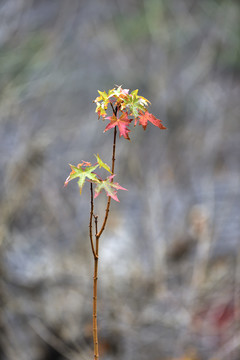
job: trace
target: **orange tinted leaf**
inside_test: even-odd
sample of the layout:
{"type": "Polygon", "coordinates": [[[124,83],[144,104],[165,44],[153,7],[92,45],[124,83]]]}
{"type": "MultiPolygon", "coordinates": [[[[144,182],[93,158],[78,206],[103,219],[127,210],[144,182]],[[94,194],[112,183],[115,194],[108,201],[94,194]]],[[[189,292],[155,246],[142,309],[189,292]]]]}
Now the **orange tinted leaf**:
{"type": "Polygon", "coordinates": [[[128,127],[132,120],[128,118],[128,114],[125,112],[123,112],[119,119],[115,115],[105,118],[111,121],[110,122],[106,127],[104,131],[105,132],[116,126],[117,126],[119,130],[119,134],[120,138],[122,136],[126,139],[130,140],[128,134],[130,131],[128,127]]]}
{"type": "Polygon", "coordinates": [[[148,124],[148,120],[149,121],[154,125],[160,128],[161,129],[166,129],[166,127],[160,122],[162,121],[158,119],[152,114],[150,114],[147,110],[144,114],[144,112],[141,112],[137,119],[135,121],[135,126],[138,120],[139,121],[139,125],[142,125],[144,130],[145,130],[148,124]]]}

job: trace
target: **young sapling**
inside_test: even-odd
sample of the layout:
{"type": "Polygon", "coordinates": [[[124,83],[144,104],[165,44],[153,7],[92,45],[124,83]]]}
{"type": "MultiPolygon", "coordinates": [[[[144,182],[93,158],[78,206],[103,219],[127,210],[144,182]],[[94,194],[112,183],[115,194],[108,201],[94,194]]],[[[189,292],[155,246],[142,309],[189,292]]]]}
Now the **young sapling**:
{"type": "Polygon", "coordinates": [[[111,199],[119,202],[117,190],[127,190],[115,181],[115,165],[116,143],[117,132],[119,132],[119,136],[129,140],[130,126],[133,121],[135,127],[138,123],[145,130],[149,122],[161,129],[166,129],[162,122],[147,110],[150,103],[146,98],[138,95],[138,89],[131,92],[127,89],[123,89],[122,86],[117,86],[107,92],[98,90],[99,96],[93,101],[96,105],[96,112],[98,115],[98,119],[107,120],[109,121],[104,131],[105,132],[113,128],[113,135],[112,158],[111,168],[100,158],[99,154],[95,155],[96,160],[94,164],[86,161],[83,161],[76,166],[70,165],[72,171],[65,181],[65,187],[72,180],[78,178],[78,185],[80,189],[80,195],[86,180],[90,185],[90,204],[89,235],[91,247],[94,260],[93,291],[93,332],[94,360],[99,359],[98,333],[97,320],[97,296],[98,274],[99,248],[99,240],[105,228],[109,215],[111,199]],[[104,217],[101,226],[99,226],[98,216],[94,210],[95,200],[104,189],[107,197],[107,202],[104,217]],[[103,179],[98,173],[98,168],[102,168],[109,174],[103,179]],[[109,117],[107,111],[111,110],[112,113],[109,117]]]}

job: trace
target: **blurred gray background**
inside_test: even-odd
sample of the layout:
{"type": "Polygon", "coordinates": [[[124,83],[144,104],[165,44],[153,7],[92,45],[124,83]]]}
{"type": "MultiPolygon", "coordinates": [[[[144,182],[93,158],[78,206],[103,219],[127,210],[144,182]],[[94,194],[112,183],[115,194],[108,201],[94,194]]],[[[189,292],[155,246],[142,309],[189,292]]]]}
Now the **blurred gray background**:
{"type": "MultiPolygon", "coordinates": [[[[109,90],[116,84],[134,90],[151,101],[151,112],[163,121],[169,130],[161,131],[150,124],[145,132],[138,126],[131,134],[131,143],[122,138],[117,140],[117,156],[116,165],[117,181],[129,191],[119,191],[120,204],[112,202],[108,226],[101,240],[99,279],[99,330],[101,359],[142,360],[240,360],[240,352],[240,81],[240,3],[236,0],[98,0],[0,0],[0,175],[0,253],[0,360],[83,360],[92,358],[92,281],[93,261],[88,237],[89,191],[86,185],[80,198],[76,182],[62,187],[70,169],[68,163],[76,164],[82,160],[94,161],[93,153],[99,153],[106,163],[111,163],[112,132],[103,133],[106,123],[98,121],[92,101],[97,95],[97,90],[109,90]]],[[[98,201],[98,212],[104,211],[106,198],[101,194],[98,201]]]]}

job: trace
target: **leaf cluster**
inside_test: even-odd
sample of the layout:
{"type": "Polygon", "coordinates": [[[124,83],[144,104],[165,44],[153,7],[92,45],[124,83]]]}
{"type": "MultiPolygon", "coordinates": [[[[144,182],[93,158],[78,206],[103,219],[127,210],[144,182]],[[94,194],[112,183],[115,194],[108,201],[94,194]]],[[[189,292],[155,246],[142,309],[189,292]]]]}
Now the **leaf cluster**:
{"type": "MultiPolygon", "coordinates": [[[[98,91],[99,95],[94,101],[96,105],[96,111],[98,115],[98,118],[109,120],[104,132],[114,128],[114,149],[115,149],[116,131],[119,130],[119,137],[123,136],[126,139],[130,140],[129,135],[130,130],[129,127],[132,121],[134,121],[134,128],[138,123],[145,130],[149,122],[161,129],[166,129],[166,128],[157,117],[147,111],[150,101],[143,97],[138,95],[138,89],[131,92],[129,89],[123,89],[122,86],[117,86],[107,92],[103,91],[98,91]],[[110,106],[112,110],[112,115],[108,116],[107,111],[110,106]]],[[[117,194],[117,190],[127,190],[112,180],[116,175],[114,173],[114,164],[111,171],[108,165],[102,161],[98,154],[95,155],[97,162],[93,165],[89,162],[83,161],[76,166],[70,164],[71,172],[67,178],[64,185],[66,186],[73,179],[78,178],[78,183],[81,194],[84,183],[87,181],[95,185],[95,190],[94,199],[104,190],[109,198],[119,201],[117,194]],[[103,168],[112,175],[103,179],[96,172],[97,168],[103,168]]],[[[115,159],[114,158],[115,150],[114,150],[113,157],[113,165],[115,159]]]]}
{"type": "Polygon", "coordinates": [[[87,181],[96,185],[95,190],[94,198],[96,198],[104,189],[107,196],[111,197],[114,200],[119,202],[117,195],[117,190],[128,190],[121,186],[116,182],[112,182],[115,175],[111,172],[110,168],[107,164],[103,162],[99,155],[95,155],[97,162],[93,165],[89,162],[83,161],[76,166],[69,164],[71,168],[71,172],[65,181],[64,186],[67,186],[70,181],[78,177],[78,185],[80,189],[80,195],[84,184],[86,180],[87,181]],[[104,180],[94,171],[98,168],[103,168],[112,175],[107,177],[104,180]]]}
{"type": "Polygon", "coordinates": [[[142,126],[145,131],[149,121],[150,122],[161,129],[166,129],[166,127],[162,124],[161,120],[157,119],[154,115],[148,112],[148,106],[150,103],[150,101],[143,97],[138,95],[138,89],[131,92],[129,89],[123,89],[120,85],[106,92],[104,91],[98,91],[99,95],[94,101],[96,105],[96,113],[98,114],[98,118],[106,119],[110,121],[106,127],[104,131],[105,132],[117,126],[119,130],[119,136],[122,136],[126,139],[130,140],[129,135],[130,130],[129,126],[134,119],[134,127],[138,124],[142,126]],[[109,106],[112,108],[113,114],[112,116],[107,116],[107,111],[109,106]]]}

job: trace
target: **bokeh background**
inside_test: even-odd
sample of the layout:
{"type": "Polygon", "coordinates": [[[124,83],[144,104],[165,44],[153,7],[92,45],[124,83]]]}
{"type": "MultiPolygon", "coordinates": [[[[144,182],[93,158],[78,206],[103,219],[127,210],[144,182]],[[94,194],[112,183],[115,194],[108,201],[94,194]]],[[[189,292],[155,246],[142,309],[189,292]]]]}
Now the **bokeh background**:
{"type": "MultiPolygon", "coordinates": [[[[93,153],[99,153],[106,163],[111,163],[112,132],[103,133],[105,123],[98,121],[92,101],[97,95],[97,90],[106,90],[122,84],[124,88],[139,89],[139,94],[151,100],[151,112],[161,119],[169,130],[161,131],[150,125],[145,132],[138,126],[131,134],[131,142],[118,138],[116,167],[117,181],[129,191],[119,191],[120,204],[113,203],[107,228],[101,240],[99,279],[99,322],[101,359],[142,360],[240,360],[240,77],[240,3],[236,0],[70,0],[0,0],[0,172],[1,176],[0,189],[0,360],[83,360],[92,358],[92,275],[93,261],[88,237],[89,191],[86,186],[80,198],[76,182],[71,182],[66,189],[62,186],[70,170],[68,163],[76,164],[82,160],[93,161],[93,153]]],[[[99,214],[105,207],[105,197],[100,195],[98,205],[99,214]]]]}

